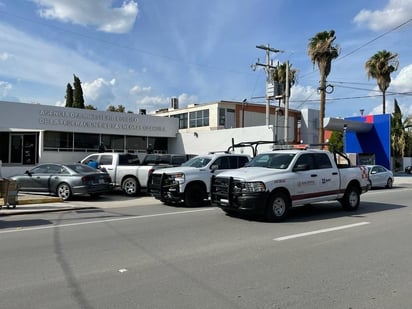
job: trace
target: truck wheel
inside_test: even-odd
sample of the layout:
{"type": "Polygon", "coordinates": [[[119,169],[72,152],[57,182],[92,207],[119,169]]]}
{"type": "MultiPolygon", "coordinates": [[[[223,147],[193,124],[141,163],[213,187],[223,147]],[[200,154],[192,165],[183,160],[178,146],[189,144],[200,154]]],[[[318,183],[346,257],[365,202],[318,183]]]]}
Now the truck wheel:
{"type": "Polygon", "coordinates": [[[269,199],[266,209],[266,213],[265,213],[267,221],[279,222],[283,221],[287,217],[291,204],[290,198],[284,193],[282,192],[274,192],[269,199]]]}
{"type": "Polygon", "coordinates": [[[203,206],[204,202],[204,199],[207,195],[202,185],[198,184],[193,184],[186,187],[185,191],[184,200],[184,204],[189,207],[194,207],[203,206]]]}
{"type": "Polygon", "coordinates": [[[61,199],[65,201],[70,199],[72,195],[70,186],[66,183],[62,183],[60,184],[59,184],[56,190],[56,195],[61,198],[61,199]]]}
{"type": "Polygon", "coordinates": [[[350,211],[354,211],[358,208],[360,201],[360,194],[359,190],[360,189],[355,186],[352,185],[347,188],[345,193],[342,199],[340,199],[341,204],[344,210],[350,211]]]}
{"type": "Polygon", "coordinates": [[[129,196],[133,196],[137,195],[140,191],[140,186],[137,180],[138,179],[136,179],[132,177],[129,177],[125,179],[122,184],[122,188],[126,195],[129,196]]]}

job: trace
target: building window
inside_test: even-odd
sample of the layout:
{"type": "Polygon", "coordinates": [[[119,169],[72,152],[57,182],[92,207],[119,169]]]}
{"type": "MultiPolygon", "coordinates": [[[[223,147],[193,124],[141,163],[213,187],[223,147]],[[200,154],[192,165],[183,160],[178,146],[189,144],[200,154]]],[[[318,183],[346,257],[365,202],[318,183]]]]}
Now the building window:
{"type": "Polygon", "coordinates": [[[190,127],[198,127],[209,126],[209,111],[207,108],[206,110],[202,110],[194,112],[190,112],[189,116],[190,120],[190,127]]]}
{"type": "Polygon", "coordinates": [[[77,133],[75,133],[74,136],[74,150],[77,151],[85,151],[83,150],[92,151],[97,150],[100,144],[100,140],[99,139],[100,135],[98,134],[77,133]]]}
{"type": "Polygon", "coordinates": [[[72,151],[73,149],[73,133],[67,132],[45,131],[44,134],[44,150],[47,151],[72,151]]]}
{"type": "Polygon", "coordinates": [[[122,135],[102,135],[101,140],[101,141],[104,145],[106,150],[111,151],[120,152],[124,151],[125,147],[125,137],[122,135]]]}
{"type": "Polygon", "coordinates": [[[187,113],[184,113],[180,114],[172,115],[172,117],[180,119],[179,120],[179,129],[183,129],[188,128],[188,115],[187,113]]]}
{"type": "Polygon", "coordinates": [[[225,109],[223,108],[219,108],[219,126],[224,126],[225,124],[226,117],[225,114],[225,109]]]}

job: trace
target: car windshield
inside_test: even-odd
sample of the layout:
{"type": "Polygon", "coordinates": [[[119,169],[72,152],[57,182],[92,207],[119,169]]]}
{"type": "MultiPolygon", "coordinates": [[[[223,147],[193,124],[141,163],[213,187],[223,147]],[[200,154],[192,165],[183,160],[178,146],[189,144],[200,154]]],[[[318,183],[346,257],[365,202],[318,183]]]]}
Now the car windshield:
{"type": "Polygon", "coordinates": [[[198,156],[199,157],[195,157],[183,163],[182,166],[196,167],[199,168],[205,167],[211,160],[211,158],[198,156]]]}
{"type": "Polygon", "coordinates": [[[247,164],[248,167],[263,167],[277,169],[287,169],[295,155],[294,153],[267,153],[265,154],[260,154],[255,157],[252,161],[247,164]]]}

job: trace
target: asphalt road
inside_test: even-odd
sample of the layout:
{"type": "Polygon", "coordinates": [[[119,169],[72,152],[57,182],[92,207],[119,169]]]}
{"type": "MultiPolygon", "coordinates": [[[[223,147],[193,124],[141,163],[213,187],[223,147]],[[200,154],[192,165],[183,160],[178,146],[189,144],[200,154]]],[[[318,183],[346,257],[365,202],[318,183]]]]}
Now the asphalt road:
{"type": "MultiPolygon", "coordinates": [[[[107,207],[64,212],[0,217],[0,308],[180,308],[300,308],[412,308],[412,266],[412,247],[410,243],[412,210],[410,204],[412,187],[400,187],[389,190],[374,190],[363,195],[360,209],[353,213],[344,212],[338,203],[324,203],[297,209],[285,223],[268,223],[248,218],[230,217],[214,207],[190,208],[165,206],[150,198],[129,199],[113,202],[103,199],[97,202],[107,207]]],[[[81,200],[72,203],[88,203],[81,200]]]]}

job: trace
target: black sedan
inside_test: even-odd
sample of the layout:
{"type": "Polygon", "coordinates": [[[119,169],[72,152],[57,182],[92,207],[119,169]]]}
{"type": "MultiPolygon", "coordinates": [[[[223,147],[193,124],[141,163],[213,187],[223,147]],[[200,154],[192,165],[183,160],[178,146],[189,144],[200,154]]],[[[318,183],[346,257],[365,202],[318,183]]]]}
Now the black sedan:
{"type": "Polygon", "coordinates": [[[25,172],[24,175],[16,175],[9,178],[15,180],[19,191],[26,192],[47,193],[56,195],[64,200],[68,200],[75,195],[89,195],[96,196],[111,191],[111,178],[108,173],[102,171],[80,163],[66,164],[49,163],[38,165],[32,169],[25,172]]]}

